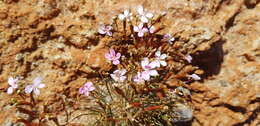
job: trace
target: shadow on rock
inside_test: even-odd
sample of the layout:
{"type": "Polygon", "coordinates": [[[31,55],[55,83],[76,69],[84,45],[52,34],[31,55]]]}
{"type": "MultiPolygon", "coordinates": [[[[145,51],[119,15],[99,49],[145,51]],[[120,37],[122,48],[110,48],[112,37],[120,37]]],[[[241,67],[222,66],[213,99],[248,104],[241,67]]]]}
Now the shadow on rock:
{"type": "Polygon", "coordinates": [[[192,64],[199,67],[200,69],[204,70],[203,78],[206,78],[213,75],[217,75],[220,71],[222,62],[223,62],[224,53],[223,49],[223,45],[225,42],[224,40],[220,40],[212,45],[210,49],[207,50],[202,52],[198,52],[197,54],[192,56],[193,58],[194,59],[192,64]]]}

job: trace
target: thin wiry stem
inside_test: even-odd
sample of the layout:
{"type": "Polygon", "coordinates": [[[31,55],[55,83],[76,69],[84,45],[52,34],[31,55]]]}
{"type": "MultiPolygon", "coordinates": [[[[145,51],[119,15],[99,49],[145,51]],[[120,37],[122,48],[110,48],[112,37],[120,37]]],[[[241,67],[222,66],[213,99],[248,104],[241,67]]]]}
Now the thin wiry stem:
{"type": "Polygon", "coordinates": [[[30,94],[31,102],[34,104],[32,105],[36,105],[36,104],[35,100],[33,96],[33,92],[31,92],[30,94]]]}

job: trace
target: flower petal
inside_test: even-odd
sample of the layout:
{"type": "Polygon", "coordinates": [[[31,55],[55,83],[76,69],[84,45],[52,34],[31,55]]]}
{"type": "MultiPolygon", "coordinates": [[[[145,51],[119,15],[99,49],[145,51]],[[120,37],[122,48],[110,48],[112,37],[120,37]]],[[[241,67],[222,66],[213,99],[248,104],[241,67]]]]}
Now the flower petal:
{"type": "Polygon", "coordinates": [[[171,42],[175,41],[175,38],[173,36],[170,40],[171,42]]]}
{"type": "Polygon", "coordinates": [[[121,57],[121,53],[117,53],[115,59],[119,59],[121,57]]]}
{"type": "Polygon", "coordinates": [[[33,86],[31,85],[29,85],[25,87],[25,93],[29,94],[30,93],[32,92],[33,88],[33,86]]]}
{"type": "Polygon", "coordinates": [[[106,34],[105,27],[105,25],[104,24],[100,25],[100,26],[98,30],[99,33],[102,34],[106,34]]]}
{"type": "Polygon", "coordinates": [[[137,12],[141,15],[143,15],[144,11],[143,6],[138,6],[137,8],[137,12]]]}
{"type": "Polygon", "coordinates": [[[149,71],[144,71],[140,74],[142,74],[142,78],[145,80],[150,80],[150,76],[149,71]]]}
{"type": "Polygon", "coordinates": [[[121,14],[119,14],[118,17],[120,20],[124,20],[125,19],[125,15],[121,14]]]}
{"type": "Polygon", "coordinates": [[[161,55],[161,51],[157,50],[159,51],[156,51],[155,55],[156,57],[160,57],[161,55]]]}
{"type": "Polygon", "coordinates": [[[13,86],[11,87],[15,89],[19,87],[18,86],[17,84],[13,84],[15,85],[11,85],[13,86]]]}
{"type": "Polygon", "coordinates": [[[139,29],[143,29],[143,23],[139,23],[138,27],[139,29]]]}
{"type": "Polygon", "coordinates": [[[40,94],[40,90],[38,88],[34,88],[33,91],[35,95],[39,95],[40,94]]]}
{"type": "Polygon", "coordinates": [[[106,26],[106,30],[109,31],[113,29],[113,27],[109,25],[110,26],[106,26]]]}
{"type": "Polygon", "coordinates": [[[151,34],[155,32],[155,27],[153,26],[151,27],[150,27],[149,31],[151,34]]]}
{"type": "Polygon", "coordinates": [[[89,87],[88,91],[92,91],[95,90],[95,87],[91,86],[93,87],[89,87]]]}
{"type": "Polygon", "coordinates": [[[129,16],[129,11],[127,10],[124,11],[124,16],[129,16]]]}
{"type": "Polygon", "coordinates": [[[158,70],[149,70],[149,74],[152,76],[156,76],[159,75],[157,71],[158,70]]]}
{"type": "Polygon", "coordinates": [[[84,94],[85,90],[85,89],[86,88],[83,87],[79,88],[79,92],[80,94],[84,94]]]}
{"type": "Polygon", "coordinates": [[[122,69],[121,72],[121,76],[122,76],[127,72],[126,69],[122,69]]]}
{"type": "Polygon", "coordinates": [[[170,39],[171,37],[171,35],[170,34],[166,34],[163,36],[163,40],[166,41],[170,39]]]}
{"type": "Polygon", "coordinates": [[[123,82],[126,78],[126,76],[121,76],[119,79],[120,82],[123,82]]]}
{"type": "Polygon", "coordinates": [[[42,77],[36,77],[33,81],[34,86],[35,85],[39,85],[41,83],[42,79],[42,77]]]}
{"type": "Polygon", "coordinates": [[[14,90],[12,87],[9,87],[7,91],[7,94],[12,94],[14,90]]]}
{"type": "Polygon", "coordinates": [[[112,32],[111,31],[108,31],[107,30],[106,35],[111,36],[112,36],[112,32]]]}
{"type": "Polygon", "coordinates": [[[8,80],[8,84],[12,86],[15,82],[13,77],[9,77],[8,80]]]}
{"type": "Polygon", "coordinates": [[[143,37],[144,35],[144,33],[142,32],[138,32],[138,37],[143,37]]]}
{"type": "Polygon", "coordinates": [[[193,58],[192,58],[189,54],[185,56],[185,59],[189,62],[187,63],[191,63],[193,58]]]}
{"type": "Polygon", "coordinates": [[[148,23],[149,20],[146,18],[148,17],[142,16],[141,15],[140,20],[144,23],[148,23]]]}
{"type": "Polygon", "coordinates": [[[38,85],[38,88],[44,88],[45,86],[46,85],[42,83],[38,85]]]}
{"type": "Polygon", "coordinates": [[[146,13],[146,15],[145,16],[149,18],[152,18],[153,16],[153,14],[151,13],[146,13]]]}
{"type": "Polygon", "coordinates": [[[110,54],[108,52],[107,54],[106,52],[105,57],[107,60],[112,60],[112,58],[110,54]]]}
{"type": "Polygon", "coordinates": [[[139,28],[136,26],[134,26],[133,30],[134,28],[134,32],[139,32],[139,28]]]}
{"type": "Polygon", "coordinates": [[[197,74],[193,74],[188,76],[195,80],[201,80],[201,79],[197,74]]]}
{"type": "Polygon", "coordinates": [[[160,64],[163,66],[167,66],[167,62],[163,61],[160,61],[160,64]]]}
{"type": "Polygon", "coordinates": [[[160,59],[164,59],[168,56],[166,54],[162,54],[160,57],[160,59]]]}
{"type": "Polygon", "coordinates": [[[141,62],[141,65],[144,70],[145,68],[145,66],[149,64],[149,60],[146,56],[141,62]]]}
{"type": "Polygon", "coordinates": [[[111,48],[110,50],[110,54],[112,58],[113,57],[116,55],[115,50],[111,48]]]}
{"type": "Polygon", "coordinates": [[[85,86],[83,87],[88,88],[93,86],[93,83],[92,82],[88,82],[83,85],[85,86]]]}
{"type": "Polygon", "coordinates": [[[152,69],[156,67],[160,67],[160,61],[159,60],[155,60],[153,61],[148,65],[151,66],[152,69]]]}
{"type": "Polygon", "coordinates": [[[115,60],[114,59],[113,64],[116,65],[120,64],[120,61],[119,60],[115,60]]]}
{"type": "Polygon", "coordinates": [[[118,81],[120,79],[114,74],[110,74],[111,78],[115,81],[118,81]]]}
{"type": "Polygon", "coordinates": [[[145,33],[149,31],[147,28],[144,28],[140,31],[144,33],[145,33]]]}
{"type": "Polygon", "coordinates": [[[101,34],[106,34],[106,32],[100,29],[97,31],[101,34]]]}

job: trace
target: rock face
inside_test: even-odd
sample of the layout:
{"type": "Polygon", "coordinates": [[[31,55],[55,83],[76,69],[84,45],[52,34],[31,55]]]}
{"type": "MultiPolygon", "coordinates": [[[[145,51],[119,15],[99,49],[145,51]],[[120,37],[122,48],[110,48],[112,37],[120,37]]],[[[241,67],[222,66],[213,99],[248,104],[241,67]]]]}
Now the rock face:
{"type": "MultiPolygon", "coordinates": [[[[190,85],[194,119],[189,123],[193,126],[255,126],[260,125],[260,35],[260,0],[145,0],[92,0],[87,1],[83,0],[67,0],[63,1],[49,0],[38,1],[32,0],[2,0],[0,4],[0,88],[0,106],[2,113],[0,116],[0,124],[7,125],[14,119],[15,111],[7,105],[10,101],[10,96],[6,94],[7,80],[8,76],[18,75],[26,77],[26,80],[31,80],[38,75],[44,76],[46,87],[41,95],[41,99],[48,100],[50,96],[61,90],[67,90],[73,95],[77,88],[85,82],[85,77],[97,69],[110,70],[110,64],[105,61],[103,57],[107,50],[105,47],[99,47],[98,42],[93,41],[93,33],[97,28],[99,23],[109,23],[111,18],[125,9],[134,8],[138,5],[143,5],[149,10],[155,13],[167,12],[167,16],[163,21],[166,27],[166,31],[174,33],[175,37],[185,42],[180,44],[180,51],[182,46],[189,49],[194,59],[193,64],[201,68],[205,71],[203,82],[195,82],[190,85]],[[71,86],[70,90],[67,86],[71,86]]],[[[85,121],[89,118],[83,118],[75,123],[80,123],[85,121]]]]}

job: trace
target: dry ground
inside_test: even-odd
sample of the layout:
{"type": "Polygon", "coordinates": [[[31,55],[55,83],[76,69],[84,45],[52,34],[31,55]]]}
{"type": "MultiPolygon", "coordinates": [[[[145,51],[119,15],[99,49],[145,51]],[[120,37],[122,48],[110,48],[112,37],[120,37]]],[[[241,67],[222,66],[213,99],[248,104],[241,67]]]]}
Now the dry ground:
{"type": "MultiPolygon", "coordinates": [[[[93,71],[90,66],[98,66],[105,69],[105,65],[100,55],[106,50],[100,49],[96,51],[97,46],[89,44],[91,40],[86,37],[92,36],[100,23],[109,23],[112,17],[127,8],[134,8],[138,5],[143,5],[149,10],[155,13],[168,12],[165,20],[166,30],[180,36],[188,38],[192,42],[205,42],[193,52],[194,61],[193,64],[198,65],[206,71],[203,81],[192,83],[192,102],[194,109],[194,118],[190,125],[195,126],[260,126],[260,65],[260,4],[259,0],[62,0],[0,0],[0,111],[0,123],[4,126],[9,125],[17,114],[9,104],[10,96],[5,93],[7,86],[7,78],[10,76],[19,75],[23,76],[25,80],[31,81],[35,76],[43,76],[47,88],[43,89],[40,99],[44,100],[48,100],[50,96],[70,87],[79,87],[86,81],[85,77],[87,73],[93,71]],[[198,35],[201,30],[205,33],[198,35]]],[[[82,118],[76,122],[79,123],[87,120],[82,118]]]]}

